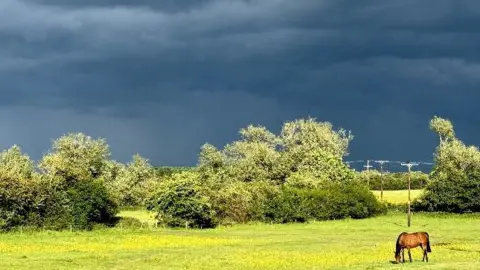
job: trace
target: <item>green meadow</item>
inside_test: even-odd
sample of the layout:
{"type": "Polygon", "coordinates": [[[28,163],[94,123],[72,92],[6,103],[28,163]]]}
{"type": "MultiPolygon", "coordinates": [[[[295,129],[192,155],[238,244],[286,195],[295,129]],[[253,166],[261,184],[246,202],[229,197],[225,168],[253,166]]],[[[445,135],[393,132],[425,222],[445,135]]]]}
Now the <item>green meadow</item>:
{"type": "MultiPolygon", "coordinates": [[[[404,204],[408,203],[408,190],[389,190],[383,192],[383,200],[394,204],[404,204]]],[[[416,190],[411,190],[410,196],[412,201],[423,193],[423,189],[420,189],[416,190]]],[[[379,199],[381,198],[381,191],[377,190],[373,190],[374,195],[379,199]]]]}
{"type": "MultiPolygon", "coordinates": [[[[344,220],[320,221],[301,224],[256,224],[224,226],[209,230],[175,229],[156,228],[150,213],[140,210],[121,211],[120,215],[134,217],[144,222],[144,226],[136,228],[123,228],[119,227],[89,231],[70,231],[56,232],[52,231],[32,232],[19,231],[10,233],[0,234],[0,269],[403,269],[409,266],[418,269],[480,269],[480,215],[474,214],[465,215],[413,213],[411,229],[406,227],[406,215],[402,213],[391,213],[385,216],[359,220],[344,220]],[[403,265],[392,264],[395,239],[402,231],[426,231],[430,233],[432,250],[427,263],[421,261],[422,256],[419,248],[412,251],[414,262],[403,265]]],[[[386,199],[400,198],[395,192],[389,191],[384,194],[386,199]]]]}

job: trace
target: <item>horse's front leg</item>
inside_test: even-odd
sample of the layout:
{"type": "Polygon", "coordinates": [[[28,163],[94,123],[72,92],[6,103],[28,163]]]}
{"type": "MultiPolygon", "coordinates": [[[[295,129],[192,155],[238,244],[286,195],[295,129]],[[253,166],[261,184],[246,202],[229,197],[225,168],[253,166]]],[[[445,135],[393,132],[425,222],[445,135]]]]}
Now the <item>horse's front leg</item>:
{"type": "Polygon", "coordinates": [[[412,260],[410,248],[408,248],[408,254],[410,263],[412,263],[412,260]]]}
{"type": "Polygon", "coordinates": [[[402,248],[402,262],[405,263],[405,257],[404,252],[404,248],[402,248]]]}

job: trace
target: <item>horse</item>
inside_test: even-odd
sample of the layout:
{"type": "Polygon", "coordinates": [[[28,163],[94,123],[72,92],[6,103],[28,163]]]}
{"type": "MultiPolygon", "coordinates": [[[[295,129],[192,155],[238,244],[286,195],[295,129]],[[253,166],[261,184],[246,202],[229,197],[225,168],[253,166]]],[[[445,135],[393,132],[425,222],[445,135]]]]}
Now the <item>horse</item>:
{"type": "Polygon", "coordinates": [[[410,262],[412,262],[412,257],[409,249],[419,247],[423,250],[423,255],[422,262],[428,262],[428,257],[427,253],[431,252],[429,236],[428,232],[416,232],[412,233],[402,232],[398,237],[396,241],[396,249],[394,253],[395,255],[395,263],[399,264],[402,256],[403,262],[405,264],[404,249],[407,248],[410,262]],[[401,257],[400,252],[403,252],[401,257]]]}

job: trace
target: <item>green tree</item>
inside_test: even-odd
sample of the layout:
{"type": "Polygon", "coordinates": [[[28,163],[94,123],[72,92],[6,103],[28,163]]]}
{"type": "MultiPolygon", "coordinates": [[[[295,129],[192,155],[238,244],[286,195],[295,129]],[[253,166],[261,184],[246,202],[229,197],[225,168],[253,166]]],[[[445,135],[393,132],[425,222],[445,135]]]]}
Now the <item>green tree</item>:
{"type": "Polygon", "coordinates": [[[442,143],[455,139],[455,134],[454,130],[453,125],[448,119],[446,119],[436,116],[435,116],[431,119],[430,124],[430,130],[434,131],[439,137],[440,143],[442,143]]]}
{"type": "Polygon", "coordinates": [[[155,186],[158,181],[153,166],[149,164],[148,160],[142,157],[138,153],[132,157],[132,161],[130,162],[119,171],[112,188],[122,206],[142,206],[155,189],[155,186]]]}
{"type": "Polygon", "coordinates": [[[265,127],[250,125],[240,131],[240,140],[228,144],[220,151],[211,145],[207,144],[202,147],[199,160],[199,171],[203,178],[210,178],[222,183],[232,179],[245,182],[260,181],[271,181],[277,184],[284,184],[291,173],[297,173],[294,177],[298,180],[299,175],[314,177],[318,182],[327,181],[342,181],[354,178],[353,171],[348,168],[342,160],[342,157],[348,155],[348,145],[354,136],[342,129],[335,131],[330,123],[317,122],[314,118],[307,118],[284,123],[281,133],[277,136],[269,131],[265,127]]]}
{"type": "Polygon", "coordinates": [[[329,183],[348,183],[356,177],[354,173],[341,159],[348,154],[348,145],[354,136],[342,129],[335,131],[330,123],[318,122],[313,118],[285,122],[278,136],[260,125],[249,125],[239,131],[240,139],[228,144],[222,149],[218,149],[212,145],[208,144],[203,145],[199,156],[198,169],[199,178],[202,186],[207,188],[213,192],[206,192],[219,219],[228,222],[245,222],[251,219],[265,219],[266,212],[263,205],[271,200],[281,200],[281,186],[304,189],[319,189],[329,183]]]}
{"type": "Polygon", "coordinates": [[[94,139],[82,133],[70,133],[59,138],[53,142],[52,151],[44,156],[40,163],[40,168],[47,174],[54,176],[60,176],[68,182],[74,182],[96,178],[102,175],[104,169],[110,155],[109,147],[104,139],[94,139]]]}
{"type": "Polygon", "coordinates": [[[306,119],[300,119],[284,123],[279,139],[282,150],[294,152],[300,148],[307,152],[316,149],[321,149],[326,152],[330,153],[334,156],[341,157],[348,155],[348,146],[353,137],[352,133],[340,128],[338,131],[333,130],[333,125],[328,122],[320,122],[313,118],[308,118],[306,119]]]}
{"type": "Polygon", "coordinates": [[[279,140],[281,152],[281,157],[279,162],[282,166],[283,176],[277,179],[281,182],[286,181],[291,173],[299,172],[295,176],[298,181],[298,175],[303,175],[312,180],[312,176],[317,182],[330,181],[339,181],[350,180],[354,178],[354,174],[342,160],[343,157],[348,155],[348,148],[349,142],[353,139],[353,135],[343,129],[337,131],[333,130],[333,126],[328,122],[318,122],[313,118],[309,118],[287,122],[283,125],[279,140]]]}
{"type": "Polygon", "coordinates": [[[224,150],[224,154],[226,158],[226,162],[229,166],[230,173],[230,177],[234,177],[237,180],[245,182],[259,181],[268,180],[272,178],[279,155],[279,153],[271,146],[264,142],[246,141],[238,141],[226,146],[224,150]]]}
{"type": "Polygon", "coordinates": [[[221,176],[225,174],[226,164],[225,158],[222,152],[220,151],[214,146],[208,143],[205,143],[200,150],[199,158],[197,166],[197,171],[199,172],[199,176],[202,181],[208,182],[212,185],[221,185],[225,179],[221,176]]]}
{"type": "MultiPolygon", "coordinates": [[[[430,175],[430,181],[426,188],[425,193],[415,202],[414,206],[418,209],[432,211],[462,212],[471,211],[480,211],[480,153],[478,148],[474,146],[467,146],[457,138],[453,137],[454,131],[448,125],[444,125],[449,128],[434,129],[440,136],[440,143],[435,152],[435,163],[430,175]]],[[[443,120],[439,118],[434,118],[441,123],[451,123],[447,120],[443,120]]]]}
{"type": "Polygon", "coordinates": [[[45,192],[46,196],[43,200],[48,202],[49,208],[45,210],[46,218],[60,227],[68,224],[81,229],[90,229],[94,223],[103,223],[110,222],[118,212],[118,207],[111,195],[107,190],[104,175],[106,171],[110,154],[109,147],[104,139],[95,139],[81,133],[73,133],[62,136],[53,142],[52,150],[44,156],[40,162],[39,166],[43,173],[42,181],[48,188],[45,192]]]}
{"type": "Polygon", "coordinates": [[[32,175],[35,171],[35,165],[28,155],[22,153],[20,146],[15,145],[10,148],[0,154],[0,174],[1,176],[13,179],[31,179],[32,175]]]}
{"type": "Polygon", "coordinates": [[[35,200],[37,184],[33,179],[34,175],[34,163],[30,159],[28,155],[23,154],[19,146],[15,145],[10,148],[0,153],[0,230],[8,230],[13,227],[27,225],[28,223],[29,214],[33,212],[35,207],[35,200]]]}
{"type": "Polygon", "coordinates": [[[241,128],[239,132],[241,136],[241,140],[244,142],[251,143],[255,143],[264,144],[268,146],[270,147],[268,148],[274,148],[276,147],[278,143],[278,139],[276,135],[271,132],[264,127],[259,125],[249,125],[245,128],[241,128]]]}

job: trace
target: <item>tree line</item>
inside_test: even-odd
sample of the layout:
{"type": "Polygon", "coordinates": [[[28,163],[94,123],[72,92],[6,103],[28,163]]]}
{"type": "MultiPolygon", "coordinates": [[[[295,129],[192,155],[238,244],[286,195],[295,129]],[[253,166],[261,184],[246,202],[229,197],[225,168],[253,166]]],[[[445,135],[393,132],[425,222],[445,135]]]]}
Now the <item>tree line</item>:
{"type": "Polygon", "coordinates": [[[371,190],[404,190],[408,188],[408,179],[410,176],[411,189],[424,189],[429,181],[429,174],[419,171],[412,171],[410,175],[406,172],[397,172],[393,173],[389,172],[381,172],[377,170],[366,170],[355,173],[358,181],[367,183],[367,184],[371,190]]]}
{"type": "MultiPolygon", "coordinates": [[[[144,158],[137,154],[126,164],[111,159],[109,146],[103,138],[95,139],[81,133],[69,133],[55,140],[50,151],[36,163],[16,145],[0,153],[0,230],[7,230],[20,226],[36,228],[44,226],[60,230],[72,227],[91,230],[97,223],[112,226],[119,220],[116,216],[121,207],[142,207],[155,212],[157,221],[171,227],[188,227],[211,228],[221,224],[245,223],[252,221],[283,223],[346,218],[365,218],[387,212],[386,205],[378,201],[370,189],[379,189],[380,179],[375,171],[356,173],[342,161],[348,154],[348,146],[353,138],[352,134],[343,129],[334,129],[332,123],[316,121],[313,117],[284,122],[278,135],[259,125],[250,125],[239,130],[239,139],[220,148],[207,143],[200,147],[197,165],[193,167],[167,167],[155,168],[144,158]]],[[[436,163],[430,175],[413,173],[413,186],[426,189],[425,195],[415,202],[415,207],[427,211],[478,211],[478,199],[471,197],[479,192],[478,148],[464,146],[454,135],[453,128],[448,120],[436,117],[430,123],[431,129],[440,135],[440,144],[435,154],[436,163]]],[[[405,174],[385,174],[384,189],[405,189],[405,174]]]]}

